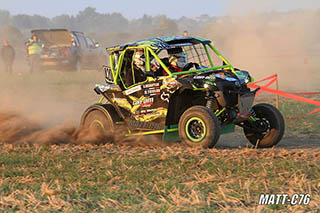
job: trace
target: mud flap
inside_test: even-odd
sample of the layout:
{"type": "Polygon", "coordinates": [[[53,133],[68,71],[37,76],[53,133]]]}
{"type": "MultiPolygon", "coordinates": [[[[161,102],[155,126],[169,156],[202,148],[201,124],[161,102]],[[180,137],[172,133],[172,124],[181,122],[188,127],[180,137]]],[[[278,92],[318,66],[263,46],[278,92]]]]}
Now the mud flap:
{"type": "Polygon", "coordinates": [[[239,94],[239,101],[238,99],[239,107],[239,113],[242,117],[246,117],[249,116],[250,111],[253,103],[254,101],[255,96],[255,92],[251,92],[242,95],[240,96],[239,94]]]}

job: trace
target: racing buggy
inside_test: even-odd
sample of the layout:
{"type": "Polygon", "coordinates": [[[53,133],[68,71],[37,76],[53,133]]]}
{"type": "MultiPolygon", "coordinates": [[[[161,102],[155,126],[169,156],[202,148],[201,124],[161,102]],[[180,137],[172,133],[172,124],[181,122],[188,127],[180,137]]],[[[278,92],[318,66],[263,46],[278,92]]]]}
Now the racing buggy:
{"type": "Polygon", "coordinates": [[[235,125],[242,127],[245,135],[249,142],[259,148],[266,148],[274,146],[282,139],[285,127],[284,120],[278,109],[269,104],[259,104],[252,106],[257,90],[251,91],[247,85],[254,80],[248,72],[234,68],[219,52],[209,40],[194,37],[175,36],[171,37],[157,37],[117,46],[107,48],[110,58],[110,66],[104,66],[106,84],[96,84],[94,91],[101,96],[99,102],[89,107],[81,117],[81,128],[88,129],[93,129],[101,134],[101,140],[107,140],[111,141],[118,137],[146,135],[155,135],[165,141],[180,141],[188,146],[195,147],[211,148],[217,143],[221,134],[234,132],[235,125]]]}

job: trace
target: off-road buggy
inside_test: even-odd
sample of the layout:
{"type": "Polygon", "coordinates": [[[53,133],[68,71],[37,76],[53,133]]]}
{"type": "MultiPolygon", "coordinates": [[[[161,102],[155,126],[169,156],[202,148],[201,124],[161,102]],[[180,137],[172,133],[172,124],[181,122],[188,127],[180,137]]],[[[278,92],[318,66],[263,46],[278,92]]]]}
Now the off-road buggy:
{"type": "Polygon", "coordinates": [[[94,129],[104,135],[112,136],[107,139],[112,141],[115,136],[126,136],[155,135],[161,137],[165,141],[181,141],[189,146],[211,148],[217,143],[221,134],[233,132],[236,125],[242,127],[246,138],[254,145],[261,148],[272,147],[280,141],[284,133],[284,120],[281,114],[274,106],[267,104],[259,104],[252,106],[256,92],[249,89],[246,85],[253,81],[248,72],[234,68],[218,51],[209,40],[192,37],[176,36],[178,37],[158,37],[113,47],[107,49],[110,56],[110,66],[104,66],[106,83],[96,85],[94,89],[96,93],[102,96],[98,103],[91,106],[85,111],[81,119],[81,127],[87,129],[94,129]],[[170,53],[180,49],[186,55],[187,64],[179,70],[170,64],[170,53]],[[144,63],[142,63],[143,69],[137,67],[135,62],[138,52],[143,54],[144,63]]]}

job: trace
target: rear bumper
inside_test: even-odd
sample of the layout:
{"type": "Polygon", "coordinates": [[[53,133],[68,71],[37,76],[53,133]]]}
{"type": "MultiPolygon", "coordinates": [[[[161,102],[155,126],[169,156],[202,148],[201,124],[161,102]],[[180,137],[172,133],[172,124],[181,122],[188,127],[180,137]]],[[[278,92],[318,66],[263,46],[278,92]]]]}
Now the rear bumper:
{"type": "Polygon", "coordinates": [[[51,59],[47,58],[41,58],[41,63],[43,67],[63,67],[72,65],[72,60],[70,59],[63,59],[49,58],[51,59]]]}

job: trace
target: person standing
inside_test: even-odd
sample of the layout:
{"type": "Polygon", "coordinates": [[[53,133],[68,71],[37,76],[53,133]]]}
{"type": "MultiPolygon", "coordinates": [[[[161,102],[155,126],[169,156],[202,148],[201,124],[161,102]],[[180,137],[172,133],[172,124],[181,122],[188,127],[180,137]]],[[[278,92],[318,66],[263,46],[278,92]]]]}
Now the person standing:
{"type": "Polygon", "coordinates": [[[12,68],[15,56],[15,51],[13,47],[9,44],[8,40],[4,40],[3,42],[3,46],[1,50],[1,56],[4,64],[5,72],[11,74],[12,74],[13,70],[12,68]]]}
{"type": "Polygon", "coordinates": [[[29,62],[30,70],[31,73],[36,72],[40,72],[40,60],[41,50],[41,46],[38,39],[36,35],[33,35],[26,43],[28,58],[29,62]]]}

